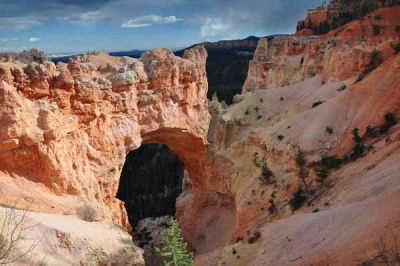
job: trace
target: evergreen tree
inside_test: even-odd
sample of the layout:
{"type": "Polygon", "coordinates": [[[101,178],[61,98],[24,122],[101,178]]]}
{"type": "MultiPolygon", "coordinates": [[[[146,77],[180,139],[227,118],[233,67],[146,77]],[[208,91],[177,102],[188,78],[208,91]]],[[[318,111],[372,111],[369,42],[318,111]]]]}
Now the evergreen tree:
{"type": "Polygon", "coordinates": [[[168,222],[168,229],[167,233],[163,236],[162,240],[161,247],[155,249],[156,254],[162,258],[164,266],[191,266],[193,261],[193,253],[188,252],[186,243],[182,240],[181,231],[179,228],[179,224],[176,219],[171,217],[168,222]]]}

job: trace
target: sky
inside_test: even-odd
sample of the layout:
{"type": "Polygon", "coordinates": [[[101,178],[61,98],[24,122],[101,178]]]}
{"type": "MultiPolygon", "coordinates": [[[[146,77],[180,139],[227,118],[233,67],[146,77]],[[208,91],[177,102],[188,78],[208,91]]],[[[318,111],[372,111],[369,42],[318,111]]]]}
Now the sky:
{"type": "Polygon", "coordinates": [[[117,51],[142,50],[163,47],[174,49],[182,48],[205,41],[215,41],[225,39],[241,39],[252,35],[257,36],[265,36],[273,34],[288,34],[294,32],[298,20],[304,18],[307,9],[319,5],[323,0],[166,0],[0,0],[0,51],[19,51],[32,48],[36,48],[44,51],[48,54],[67,54],[78,53],[96,50],[117,51]]]}

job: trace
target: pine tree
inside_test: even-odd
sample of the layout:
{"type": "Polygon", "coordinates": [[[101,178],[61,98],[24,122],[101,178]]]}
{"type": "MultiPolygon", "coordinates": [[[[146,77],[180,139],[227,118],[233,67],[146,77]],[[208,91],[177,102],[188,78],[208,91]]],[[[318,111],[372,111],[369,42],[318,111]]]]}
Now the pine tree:
{"type": "Polygon", "coordinates": [[[164,266],[191,266],[193,262],[193,253],[188,252],[186,243],[182,240],[181,231],[179,228],[179,224],[177,220],[171,217],[168,222],[168,230],[166,234],[162,237],[161,247],[156,247],[155,250],[156,254],[162,258],[164,266]]]}

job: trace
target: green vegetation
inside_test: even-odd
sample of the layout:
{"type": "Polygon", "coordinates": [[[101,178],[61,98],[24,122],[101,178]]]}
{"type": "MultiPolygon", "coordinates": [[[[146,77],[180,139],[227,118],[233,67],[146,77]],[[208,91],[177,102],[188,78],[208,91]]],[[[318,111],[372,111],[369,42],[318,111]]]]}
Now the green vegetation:
{"type": "Polygon", "coordinates": [[[330,127],[326,127],[326,132],[329,134],[333,134],[333,129],[330,127]]]}
{"type": "Polygon", "coordinates": [[[308,172],[305,166],[307,162],[304,156],[304,155],[303,151],[299,148],[298,147],[298,152],[296,156],[296,162],[298,169],[298,175],[299,177],[302,181],[305,187],[307,187],[306,179],[308,175],[308,172]]]}
{"type": "Polygon", "coordinates": [[[370,60],[365,70],[359,76],[357,81],[360,81],[364,79],[366,75],[367,75],[379,66],[383,61],[382,57],[380,53],[377,49],[374,49],[370,56],[370,60]]]}
{"type": "Polygon", "coordinates": [[[289,201],[289,205],[291,206],[292,211],[294,211],[302,207],[305,202],[307,199],[307,195],[304,190],[300,187],[298,187],[298,188],[294,194],[293,193],[292,197],[289,201]]]}
{"type": "Polygon", "coordinates": [[[396,44],[391,44],[391,46],[395,53],[396,54],[400,53],[400,42],[396,44]]]}
{"type": "Polygon", "coordinates": [[[344,91],[347,87],[344,83],[342,86],[337,89],[337,91],[344,91]]]}
{"type": "Polygon", "coordinates": [[[162,258],[164,265],[169,266],[191,266],[193,263],[193,253],[188,252],[186,243],[183,240],[181,236],[181,231],[179,228],[179,224],[177,220],[171,217],[168,223],[168,230],[166,234],[162,237],[161,247],[155,247],[155,253],[162,258]]]}
{"type": "Polygon", "coordinates": [[[316,173],[319,178],[319,181],[322,183],[329,175],[331,170],[336,169],[341,166],[342,160],[343,159],[338,158],[335,156],[324,156],[321,161],[320,163],[320,167],[317,169],[316,173]]]}
{"type": "Polygon", "coordinates": [[[272,184],[275,182],[273,173],[268,166],[266,158],[262,158],[262,164],[260,164],[257,151],[254,153],[253,154],[253,162],[256,167],[261,168],[262,172],[260,178],[259,176],[260,183],[261,185],[265,185],[272,184]]]}
{"type": "Polygon", "coordinates": [[[359,129],[357,128],[356,127],[353,131],[353,137],[354,145],[349,157],[350,161],[354,161],[363,156],[365,151],[365,147],[363,143],[362,144],[362,139],[359,135],[359,129]]]}
{"type": "Polygon", "coordinates": [[[376,24],[373,24],[372,27],[373,32],[374,36],[376,36],[380,34],[381,32],[381,26],[376,24]]]}
{"type": "MultiPolygon", "coordinates": [[[[365,16],[378,8],[388,6],[395,6],[400,5],[400,0],[386,0],[381,1],[371,0],[359,0],[361,1],[356,1],[352,4],[344,11],[340,13],[336,16],[332,17],[327,21],[322,22],[317,25],[309,24],[308,27],[312,30],[314,35],[324,34],[330,31],[338,28],[354,20],[363,18],[365,16]]],[[[382,20],[382,15],[378,14],[374,16],[376,20],[382,20]]],[[[305,28],[303,24],[298,30],[305,28]]]]}
{"type": "Polygon", "coordinates": [[[378,7],[375,0],[360,0],[362,1],[357,1],[350,7],[345,11],[334,17],[330,18],[330,21],[326,21],[322,22],[318,25],[310,25],[309,27],[313,32],[315,34],[324,34],[343,25],[344,25],[351,21],[362,18],[369,13],[373,11],[378,7]]]}
{"type": "Polygon", "coordinates": [[[324,101],[316,101],[318,102],[314,102],[312,105],[312,108],[314,108],[324,103],[324,101]]]}
{"type": "Polygon", "coordinates": [[[79,218],[85,221],[89,222],[93,222],[95,219],[96,213],[95,209],[92,208],[89,204],[85,203],[77,209],[77,213],[79,218]]]}
{"type": "Polygon", "coordinates": [[[385,122],[380,128],[380,133],[382,134],[388,132],[388,130],[392,127],[397,124],[397,121],[393,113],[386,113],[385,116],[385,122]]]}
{"type": "Polygon", "coordinates": [[[261,184],[264,185],[269,184],[273,184],[274,182],[274,175],[273,173],[268,166],[266,159],[264,157],[262,167],[262,174],[259,179],[261,184]]]}
{"type": "Polygon", "coordinates": [[[378,254],[372,258],[363,261],[358,265],[363,266],[386,265],[388,266],[395,265],[400,265],[400,254],[398,242],[398,235],[392,233],[391,237],[383,237],[375,243],[376,250],[375,254],[378,254]]]}
{"type": "Polygon", "coordinates": [[[275,192],[272,192],[271,194],[271,198],[269,200],[270,206],[268,208],[269,213],[272,214],[276,212],[277,210],[277,208],[274,201],[276,197],[275,192]]]}
{"type": "Polygon", "coordinates": [[[252,244],[259,240],[261,236],[261,233],[259,232],[254,232],[252,236],[250,238],[249,236],[248,243],[248,244],[252,244]]]}

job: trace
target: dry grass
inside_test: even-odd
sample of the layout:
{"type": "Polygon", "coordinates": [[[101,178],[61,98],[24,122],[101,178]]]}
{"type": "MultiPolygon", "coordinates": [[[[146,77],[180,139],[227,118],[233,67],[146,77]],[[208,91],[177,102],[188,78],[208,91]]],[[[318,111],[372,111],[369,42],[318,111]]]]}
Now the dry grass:
{"type": "Polygon", "coordinates": [[[77,209],[77,215],[83,220],[88,222],[92,222],[95,220],[96,212],[91,206],[86,203],[77,209]]]}

